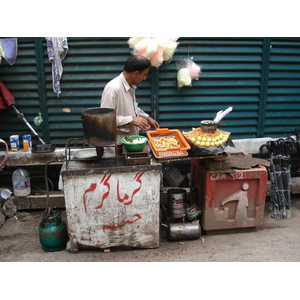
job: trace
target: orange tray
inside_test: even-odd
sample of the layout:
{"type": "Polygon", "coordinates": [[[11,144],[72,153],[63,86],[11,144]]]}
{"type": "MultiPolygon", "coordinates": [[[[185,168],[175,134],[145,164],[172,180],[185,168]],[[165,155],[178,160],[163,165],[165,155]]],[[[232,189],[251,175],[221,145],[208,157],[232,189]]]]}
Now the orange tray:
{"type": "Polygon", "coordinates": [[[188,155],[187,151],[191,148],[190,146],[180,131],[176,129],[172,130],[170,130],[167,128],[161,128],[155,131],[147,131],[146,133],[152,150],[156,158],[177,157],[183,156],[187,156],[188,155]],[[167,148],[161,149],[157,148],[154,142],[155,139],[159,139],[163,137],[170,138],[175,138],[178,142],[180,146],[181,147],[171,148],[167,148]]]}

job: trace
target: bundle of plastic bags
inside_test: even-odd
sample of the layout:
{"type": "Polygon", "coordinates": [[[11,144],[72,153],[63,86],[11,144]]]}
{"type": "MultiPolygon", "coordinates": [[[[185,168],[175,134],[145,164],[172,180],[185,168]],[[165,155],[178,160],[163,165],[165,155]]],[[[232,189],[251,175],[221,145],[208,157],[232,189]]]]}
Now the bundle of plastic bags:
{"type": "Polygon", "coordinates": [[[194,64],[193,58],[189,58],[176,62],[177,69],[178,71],[177,75],[178,87],[180,88],[183,86],[191,86],[192,84],[192,80],[197,80],[199,79],[199,75],[201,72],[201,66],[198,66],[195,62],[194,64]]]}
{"type": "Polygon", "coordinates": [[[163,62],[168,63],[170,62],[177,47],[179,43],[177,41],[178,37],[165,38],[161,37],[131,37],[128,41],[129,46],[133,49],[132,54],[137,55],[141,55],[150,59],[151,65],[157,68],[163,64],[163,62]]]}

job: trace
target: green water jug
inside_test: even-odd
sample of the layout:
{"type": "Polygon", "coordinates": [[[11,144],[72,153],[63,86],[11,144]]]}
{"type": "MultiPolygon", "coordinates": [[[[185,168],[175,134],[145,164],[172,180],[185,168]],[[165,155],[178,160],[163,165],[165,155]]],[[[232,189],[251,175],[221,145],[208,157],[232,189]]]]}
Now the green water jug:
{"type": "Polygon", "coordinates": [[[56,211],[52,211],[47,219],[40,223],[39,232],[40,243],[42,244],[42,248],[46,251],[50,252],[59,251],[66,247],[67,239],[67,228],[65,222],[62,221],[60,213],[56,211]]]}

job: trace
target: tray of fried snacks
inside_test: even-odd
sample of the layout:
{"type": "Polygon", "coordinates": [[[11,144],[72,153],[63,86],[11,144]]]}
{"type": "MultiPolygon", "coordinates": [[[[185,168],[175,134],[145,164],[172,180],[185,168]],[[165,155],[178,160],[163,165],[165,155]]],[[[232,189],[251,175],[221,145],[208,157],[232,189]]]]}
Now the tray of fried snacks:
{"type": "Polygon", "coordinates": [[[191,131],[187,132],[183,132],[183,135],[186,139],[191,147],[189,151],[189,156],[206,155],[218,155],[224,153],[226,147],[229,146],[234,147],[234,145],[230,138],[230,133],[219,129],[218,128],[214,130],[210,131],[204,130],[200,127],[199,128],[195,128],[191,131]]]}
{"type": "Polygon", "coordinates": [[[148,139],[150,143],[150,146],[155,157],[159,159],[162,158],[171,158],[176,157],[189,156],[187,151],[191,148],[189,144],[180,131],[176,129],[170,130],[167,128],[161,128],[155,131],[148,131],[146,132],[148,139]]]}

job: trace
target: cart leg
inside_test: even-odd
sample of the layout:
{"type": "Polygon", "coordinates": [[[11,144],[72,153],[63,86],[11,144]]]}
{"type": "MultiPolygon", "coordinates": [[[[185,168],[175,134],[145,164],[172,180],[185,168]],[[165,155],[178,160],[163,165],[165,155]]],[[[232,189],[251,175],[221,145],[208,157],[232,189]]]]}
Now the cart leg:
{"type": "Polygon", "coordinates": [[[78,245],[78,241],[77,243],[76,239],[73,239],[71,237],[67,244],[66,249],[68,251],[72,253],[77,253],[79,252],[78,245]]]}

